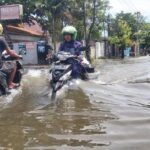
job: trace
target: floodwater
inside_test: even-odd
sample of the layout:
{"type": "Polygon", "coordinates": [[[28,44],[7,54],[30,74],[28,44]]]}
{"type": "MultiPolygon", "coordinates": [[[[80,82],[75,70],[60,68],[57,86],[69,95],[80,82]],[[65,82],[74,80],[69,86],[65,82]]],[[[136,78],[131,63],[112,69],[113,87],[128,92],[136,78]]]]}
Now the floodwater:
{"type": "Polygon", "coordinates": [[[80,82],[76,88],[70,88],[59,95],[57,101],[52,104],[50,99],[48,96],[48,86],[46,78],[46,70],[30,70],[27,75],[24,76],[22,91],[22,93],[18,95],[12,100],[8,100],[6,104],[0,103],[0,150],[149,150],[150,148],[150,68],[150,56],[145,57],[121,60],[108,60],[100,61],[100,65],[97,65],[97,69],[100,70],[100,75],[98,79],[88,82],[80,82]]]}

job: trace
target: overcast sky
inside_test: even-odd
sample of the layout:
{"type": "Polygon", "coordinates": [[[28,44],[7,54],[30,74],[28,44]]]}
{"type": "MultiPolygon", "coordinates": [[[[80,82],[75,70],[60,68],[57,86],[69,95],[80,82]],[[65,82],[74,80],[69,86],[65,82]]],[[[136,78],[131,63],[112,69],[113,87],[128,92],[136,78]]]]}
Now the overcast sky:
{"type": "Polygon", "coordinates": [[[114,14],[121,11],[128,12],[135,12],[139,11],[140,12],[145,16],[148,21],[150,21],[150,0],[109,0],[110,2],[110,6],[112,6],[112,9],[109,11],[113,14],[114,14]]]}

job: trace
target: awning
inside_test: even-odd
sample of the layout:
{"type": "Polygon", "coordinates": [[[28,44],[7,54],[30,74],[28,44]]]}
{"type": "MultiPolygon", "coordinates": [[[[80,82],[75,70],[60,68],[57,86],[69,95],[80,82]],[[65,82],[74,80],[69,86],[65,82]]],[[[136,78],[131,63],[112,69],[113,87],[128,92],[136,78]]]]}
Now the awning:
{"type": "Polygon", "coordinates": [[[44,35],[41,33],[39,33],[25,28],[12,26],[13,25],[7,25],[7,27],[8,31],[13,32],[20,33],[29,34],[30,35],[42,37],[44,35]]]}

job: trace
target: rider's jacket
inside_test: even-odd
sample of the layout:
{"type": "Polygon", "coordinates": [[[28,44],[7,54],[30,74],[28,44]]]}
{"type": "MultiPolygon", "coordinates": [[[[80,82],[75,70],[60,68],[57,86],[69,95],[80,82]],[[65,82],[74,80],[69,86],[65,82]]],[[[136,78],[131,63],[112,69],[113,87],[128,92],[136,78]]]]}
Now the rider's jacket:
{"type": "Polygon", "coordinates": [[[60,44],[59,52],[60,51],[70,52],[72,55],[80,55],[81,54],[81,50],[82,44],[80,42],[76,41],[73,41],[73,40],[69,42],[65,41],[60,44]]]}
{"type": "MultiPolygon", "coordinates": [[[[81,55],[82,48],[82,44],[80,42],[76,41],[72,41],[68,42],[64,41],[65,42],[62,42],[60,46],[59,51],[63,51],[71,53],[73,55],[77,55],[77,56],[81,55]]],[[[72,68],[72,76],[73,78],[77,78],[82,74],[80,73],[84,73],[84,69],[85,70],[83,66],[80,64],[81,63],[72,59],[71,60],[67,60],[68,63],[71,64],[72,68]]]]}

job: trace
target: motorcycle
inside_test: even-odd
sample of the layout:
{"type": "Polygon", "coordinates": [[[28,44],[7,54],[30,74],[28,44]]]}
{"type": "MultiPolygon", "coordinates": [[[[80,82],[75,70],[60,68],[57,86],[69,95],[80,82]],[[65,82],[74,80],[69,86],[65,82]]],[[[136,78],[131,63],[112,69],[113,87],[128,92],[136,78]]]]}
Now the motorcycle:
{"type": "Polygon", "coordinates": [[[57,91],[58,91],[66,84],[71,80],[73,79],[72,72],[72,65],[67,61],[73,61],[77,64],[81,65],[83,69],[83,72],[79,72],[77,79],[78,78],[84,80],[88,80],[90,75],[95,73],[95,70],[91,65],[84,57],[80,56],[75,56],[67,52],[61,51],[56,54],[53,62],[51,66],[51,68],[49,74],[50,85],[52,89],[52,97],[53,99],[56,95],[57,91]]]}
{"type": "MultiPolygon", "coordinates": [[[[10,63],[13,62],[11,61],[16,62],[17,70],[16,68],[16,73],[14,79],[14,81],[13,82],[17,84],[18,84],[19,87],[22,79],[23,70],[23,66],[20,60],[13,58],[10,56],[6,54],[3,54],[2,56],[2,60],[4,64],[6,62],[10,63]]],[[[9,75],[8,73],[7,73],[2,69],[0,71],[0,96],[3,96],[11,94],[10,89],[9,91],[7,83],[9,75]]]]}

